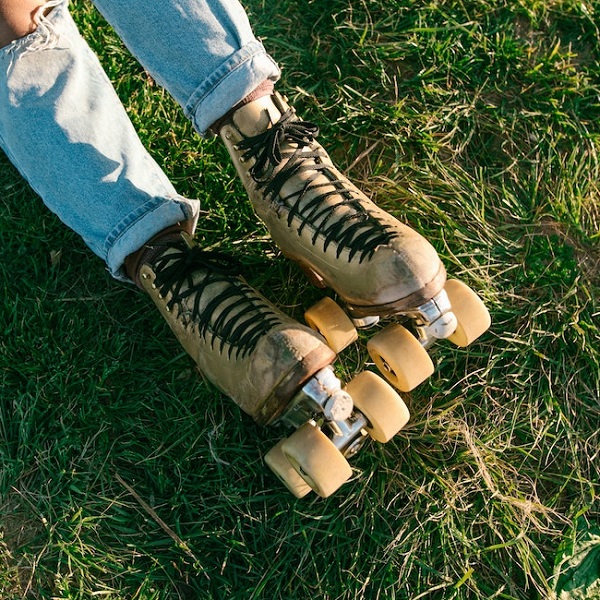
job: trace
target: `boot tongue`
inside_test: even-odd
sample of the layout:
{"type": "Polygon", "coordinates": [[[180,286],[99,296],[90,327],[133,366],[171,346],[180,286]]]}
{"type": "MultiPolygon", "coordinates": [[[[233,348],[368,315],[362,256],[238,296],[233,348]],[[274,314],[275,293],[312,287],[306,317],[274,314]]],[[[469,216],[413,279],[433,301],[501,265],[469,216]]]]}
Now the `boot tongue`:
{"type": "Polygon", "coordinates": [[[280,119],[282,115],[273,102],[270,96],[265,96],[243,106],[234,113],[232,120],[237,129],[246,137],[252,137],[262,133],[269,128],[280,119]]]}

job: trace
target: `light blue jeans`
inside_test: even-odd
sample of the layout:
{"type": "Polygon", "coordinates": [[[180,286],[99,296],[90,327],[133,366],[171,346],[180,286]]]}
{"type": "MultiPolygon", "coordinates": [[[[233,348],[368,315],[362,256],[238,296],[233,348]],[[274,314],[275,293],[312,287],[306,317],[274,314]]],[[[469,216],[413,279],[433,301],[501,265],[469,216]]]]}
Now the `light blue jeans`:
{"type": "MultiPolygon", "coordinates": [[[[44,202],[68,226],[81,235],[90,249],[105,261],[112,275],[124,280],[123,264],[126,257],[163,229],[178,222],[189,221],[194,228],[199,214],[199,202],[178,195],[168,178],[144,148],[100,64],[81,36],[68,11],[68,0],[51,0],[45,5],[54,9],[39,21],[37,31],[0,50],[0,146],[44,202]]],[[[278,79],[279,69],[253,34],[246,15],[238,0],[93,0],[97,6],[145,68],[176,100],[201,136],[208,127],[266,79],[278,79]]]]}

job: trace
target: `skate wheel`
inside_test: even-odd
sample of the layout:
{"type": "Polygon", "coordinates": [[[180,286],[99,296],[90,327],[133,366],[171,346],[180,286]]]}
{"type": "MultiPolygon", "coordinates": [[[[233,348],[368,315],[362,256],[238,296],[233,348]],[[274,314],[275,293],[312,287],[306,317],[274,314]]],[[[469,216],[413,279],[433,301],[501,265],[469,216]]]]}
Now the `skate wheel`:
{"type": "Polygon", "coordinates": [[[341,485],[349,479],[352,474],[350,465],[342,454],[320,429],[311,423],[306,423],[293,433],[290,437],[283,441],[282,448],[284,455],[294,468],[311,488],[321,497],[326,498],[336,491],[341,485]]]}
{"type": "Polygon", "coordinates": [[[410,391],[430,376],[434,370],[433,364],[427,352],[416,338],[404,327],[393,322],[370,339],[367,344],[368,352],[378,368],[387,380],[398,389],[405,392],[410,391]]]}
{"type": "Polygon", "coordinates": [[[358,336],[356,329],[351,320],[344,311],[335,301],[328,297],[325,297],[305,312],[305,320],[309,327],[318,332],[324,337],[328,345],[334,352],[338,353],[357,340],[358,336]]]}
{"type": "Polygon", "coordinates": [[[366,428],[371,438],[379,442],[386,443],[408,423],[410,415],[405,403],[391,386],[379,376],[369,371],[363,371],[347,384],[346,391],[351,395],[355,407],[365,416],[369,423],[366,428]]]}
{"type": "Polygon", "coordinates": [[[483,302],[479,297],[472,289],[462,282],[458,280],[448,280],[445,285],[445,289],[451,304],[452,310],[456,317],[458,325],[456,331],[448,338],[451,342],[460,347],[466,347],[475,340],[489,328],[491,324],[491,320],[489,312],[483,302]]]}
{"type": "Polygon", "coordinates": [[[281,448],[284,441],[283,439],[265,455],[265,462],[273,472],[282,482],[293,495],[298,498],[304,497],[311,491],[311,487],[305,482],[285,456],[281,448]]]}

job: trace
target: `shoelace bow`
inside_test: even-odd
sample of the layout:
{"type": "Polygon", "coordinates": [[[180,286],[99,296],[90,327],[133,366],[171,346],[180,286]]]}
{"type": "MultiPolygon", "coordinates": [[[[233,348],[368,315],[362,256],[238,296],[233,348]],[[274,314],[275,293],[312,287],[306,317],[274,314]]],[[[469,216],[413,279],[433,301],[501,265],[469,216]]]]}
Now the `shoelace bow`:
{"type": "Polygon", "coordinates": [[[238,277],[241,265],[234,257],[218,252],[204,251],[196,246],[189,249],[179,242],[166,245],[172,252],[164,252],[154,261],[155,283],[162,298],[171,293],[167,306],[170,310],[192,297],[193,302],[187,325],[191,323],[196,325],[201,336],[205,337],[208,332],[212,333],[212,348],[220,338],[219,350],[222,354],[227,344],[229,359],[243,357],[254,349],[259,339],[273,327],[280,323],[280,319],[260,297],[244,282],[238,277]],[[201,309],[202,297],[213,284],[224,284],[219,292],[201,309]]]}
{"type": "Polygon", "coordinates": [[[301,222],[298,231],[299,236],[308,223],[315,227],[311,242],[314,246],[321,235],[324,239],[324,252],[332,242],[338,245],[336,253],[338,259],[345,248],[349,248],[349,262],[358,254],[359,262],[371,257],[378,246],[388,244],[396,235],[391,227],[380,223],[363,208],[353,190],[348,188],[345,182],[339,179],[322,160],[326,155],[324,151],[315,141],[319,133],[318,125],[296,119],[292,110],[288,109],[277,123],[263,133],[246,138],[238,143],[237,148],[244,151],[243,160],[256,159],[249,172],[267,198],[277,199],[289,208],[288,227],[297,215],[301,222]],[[302,173],[310,173],[296,192],[283,197],[281,193],[283,185],[293,177],[302,173]],[[281,169],[273,174],[275,167],[281,164],[284,159],[283,148],[290,144],[298,145],[281,169]],[[307,195],[320,188],[321,192],[315,194],[312,199],[306,200],[307,195]],[[328,178],[326,183],[315,181],[321,174],[328,178]],[[327,202],[331,196],[336,196],[341,200],[331,203],[327,202]],[[348,214],[341,214],[340,208],[351,208],[348,214]]]}

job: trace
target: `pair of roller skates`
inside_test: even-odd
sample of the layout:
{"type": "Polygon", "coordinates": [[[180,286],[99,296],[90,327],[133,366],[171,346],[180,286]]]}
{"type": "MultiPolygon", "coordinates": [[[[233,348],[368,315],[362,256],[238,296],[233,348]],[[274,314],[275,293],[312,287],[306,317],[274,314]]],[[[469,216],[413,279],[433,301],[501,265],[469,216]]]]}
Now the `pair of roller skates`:
{"type": "Polygon", "coordinates": [[[239,108],[218,131],[233,159],[254,208],[284,254],[299,264],[315,284],[333,289],[344,304],[343,309],[328,297],[307,312],[307,328],[285,315],[241,279],[231,258],[202,251],[185,233],[157,249],[152,260],[140,265],[139,279],[188,353],[212,382],[260,424],[282,423],[296,430],[267,453],[265,462],[297,498],[312,491],[327,498],[352,476],[349,460],[369,438],[386,443],[407,424],[410,412],[394,388],[407,392],[431,375],[434,366],[426,350],[436,339],[448,339],[461,346],[471,343],[491,325],[488,311],[474,292],[457,280],[446,281],[446,273],[434,249],[424,238],[376,206],[335,168],[317,139],[317,126],[299,119],[281,96],[274,94],[239,108]],[[356,328],[372,327],[380,318],[393,317],[392,322],[369,340],[368,350],[384,378],[369,371],[363,371],[344,387],[331,369],[338,352],[357,339],[356,328]]]}

